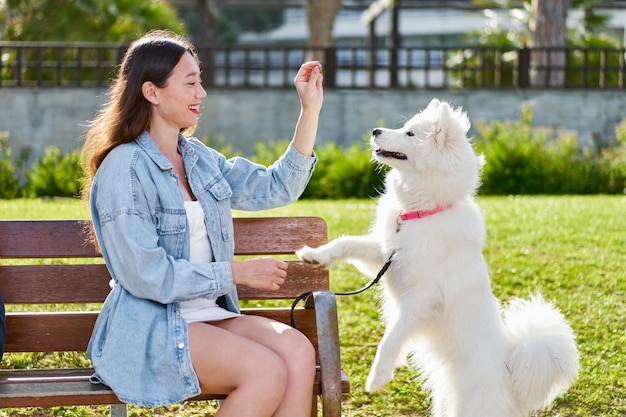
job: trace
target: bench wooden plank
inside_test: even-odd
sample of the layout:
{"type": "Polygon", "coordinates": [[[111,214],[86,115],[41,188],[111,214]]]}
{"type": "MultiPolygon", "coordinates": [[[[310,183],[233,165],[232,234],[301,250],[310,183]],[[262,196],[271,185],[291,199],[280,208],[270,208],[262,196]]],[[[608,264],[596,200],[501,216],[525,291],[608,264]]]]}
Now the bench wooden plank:
{"type": "MultiPolygon", "coordinates": [[[[111,278],[104,264],[68,265],[0,265],[0,289],[6,304],[99,303],[104,300],[110,291],[109,282],[111,278]]],[[[287,277],[284,285],[277,291],[264,291],[243,286],[238,286],[239,296],[241,300],[252,299],[258,300],[267,299],[291,299],[308,290],[323,290],[328,289],[328,272],[322,268],[313,268],[300,261],[288,261],[287,277]]]]}
{"type": "Polygon", "coordinates": [[[19,221],[0,221],[0,258],[43,258],[66,257],[95,257],[99,256],[93,245],[89,243],[89,221],[73,220],[27,220],[19,221]]]}
{"type": "Polygon", "coordinates": [[[324,243],[327,239],[327,230],[325,220],[315,217],[284,217],[280,218],[270,217],[262,218],[234,218],[235,255],[260,254],[292,254],[304,245],[316,247],[324,243]],[[270,240],[272,245],[267,245],[270,240]]]}
{"type": "MultiPolygon", "coordinates": [[[[7,313],[7,333],[6,352],[50,352],[85,351],[98,314],[97,310],[90,312],[37,312],[7,313]]],[[[306,335],[317,347],[317,338],[313,310],[299,308],[294,311],[294,316],[299,330],[306,335]]],[[[260,309],[244,309],[245,314],[265,316],[284,323],[290,323],[290,312],[286,309],[260,309]]]]}
{"type": "Polygon", "coordinates": [[[61,265],[8,265],[0,266],[0,289],[7,304],[82,303],[101,303],[110,291],[109,282],[111,278],[105,265],[101,264],[61,265]]]}
{"type": "MultiPolygon", "coordinates": [[[[41,258],[74,257],[79,258],[100,256],[89,237],[89,221],[73,220],[17,220],[13,221],[0,221],[0,258],[41,258]]],[[[235,241],[235,255],[244,255],[292,254],[303,245],[318,246],[323,243],[327,234],[324,219],[312,217],[303,217],[283,218],[270,217],[266,218],[233,218],[235,241]]]]}
{"type": "MultiPolygon", "coordinates": [[[[88,378],[94,373],[92,368],[75,369],[9,370],[5,370],[0,373],[0,395],[3,407],[47,407],[76,405],[122,404],[108,386],[92,384],[88,378]]],[[[225,395],[203,394],[189,400],[190,401],[224,399],[225,395]]],[[[321,395],[321,374],[318,366],[315,378],[314,387],[314,395],[321,395]]],[[[342,392],[349,392],[350,388],[348,376],[342,371],[342,392]]]]}

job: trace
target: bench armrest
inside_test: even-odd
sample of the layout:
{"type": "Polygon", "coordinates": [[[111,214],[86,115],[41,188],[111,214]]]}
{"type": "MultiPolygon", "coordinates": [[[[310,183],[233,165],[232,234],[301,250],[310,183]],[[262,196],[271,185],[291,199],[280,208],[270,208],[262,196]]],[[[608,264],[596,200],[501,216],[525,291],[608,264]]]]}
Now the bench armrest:
{"type": "Polygon", "coordinates": [[[339,333],[338,327],[337,308],[335,294],[329,291],[314,291],[307,301],[307,307],[311,307],[312,302],[315,311],[318,341],[318,346],[320,365],[323,417],[341,417],[341,400],[342,390],[339,333]]]}

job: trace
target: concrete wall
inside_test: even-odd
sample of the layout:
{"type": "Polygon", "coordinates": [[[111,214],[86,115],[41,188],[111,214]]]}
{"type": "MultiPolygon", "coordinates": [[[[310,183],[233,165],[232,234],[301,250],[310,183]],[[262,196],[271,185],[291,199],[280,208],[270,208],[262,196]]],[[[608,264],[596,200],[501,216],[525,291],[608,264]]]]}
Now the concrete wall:
{"type": "MultiPolygon", "coordinates": [[[[330,140],[346,145],[360,140],[382,121],[388,127],[398,127],[408,118],[421,109],[434,97],[446,100],[465,109],[473,122],[481,119],[487,121],[493,120],[518,119],[522,101],[531,101],[535,110],[535,126],[564,127],[578,132],[580,139],[589,140],[595,133],[605,139],[614,136],[614,127],[626,114],[626,94],[622,91],[416,91],[407,89],[402,91],[326,91],[324,107],[321,116],[318,139],[320,143],[330,140]]],[[[54,145],[66,151],[81,147],[81,136],[87,123],[104,101],[105,90],[95,89],[72,89],[0,88],[0,131],[8,131],[15,156],[21,148],[32,148],[34,158],[40,156],[47,145],[54,145]]],[[[210,90],[203,104],[201,123],[195,135],[203,138],[209,131],[213,137],[223,137],[225,141],[247,154],[252,153],[255,142],[291,138],[299,110],[299,102],[295,90],[269,90],[210,90]]]]}

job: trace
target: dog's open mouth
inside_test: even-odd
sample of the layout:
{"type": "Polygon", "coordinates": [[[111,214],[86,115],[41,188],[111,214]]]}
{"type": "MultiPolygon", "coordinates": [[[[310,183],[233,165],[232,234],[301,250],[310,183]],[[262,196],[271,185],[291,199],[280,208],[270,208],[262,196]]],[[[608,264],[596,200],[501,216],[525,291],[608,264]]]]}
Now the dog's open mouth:
{"type": "Polygon", "coordinates": [[[387,151],[381,148],[376,148],[374,152],[378,156],[389,158],[392,158],[402,160],[406,160],[407,158],[406,154],[401,153],[399,152],[387,151]]]}

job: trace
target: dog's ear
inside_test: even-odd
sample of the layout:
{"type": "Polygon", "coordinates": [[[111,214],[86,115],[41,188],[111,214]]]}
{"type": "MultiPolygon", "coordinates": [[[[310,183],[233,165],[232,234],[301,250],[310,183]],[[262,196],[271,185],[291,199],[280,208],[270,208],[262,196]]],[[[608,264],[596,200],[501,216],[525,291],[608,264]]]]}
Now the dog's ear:
{"type": "Polygon", "coordinates": [[[435,143],[440,147],[450,147],[461,138],[465,138],[470,126],[469,120],[465,112],[460,108],[453,110],[447,102],[440,102],[437,108],[437,115],[433,123],[432,132],[435,143]]]}
{"type": "Polygon", "coordinates": [[[433,98],[426,108],[426,111],[433,111],[437,109],[441,103],[441,101],[436,98],[433,98]]]}

